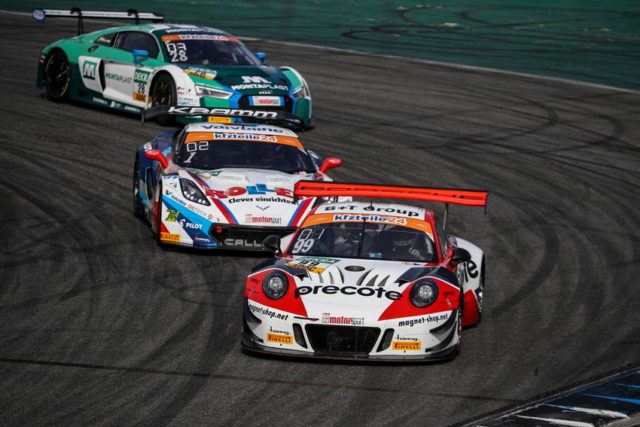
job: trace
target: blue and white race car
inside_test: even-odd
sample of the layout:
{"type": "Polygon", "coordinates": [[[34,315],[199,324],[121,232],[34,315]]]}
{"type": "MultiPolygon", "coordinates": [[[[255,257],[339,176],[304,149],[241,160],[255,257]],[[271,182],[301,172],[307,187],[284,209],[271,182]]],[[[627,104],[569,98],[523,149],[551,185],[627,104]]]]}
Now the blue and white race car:
{"type": "MultiPolygon", "coordinates": [[[[231,124],[207,122],[190,124],[179,131],[165,131],[137,149],[133,173],[133,210],[135,215],[148,221],[159,243],[210,249],[263,250],[263,239],[272,234],[284,236],[293,232],[314,206],[316,198],[293,199],[293,186],[300,180],[329,180],[325,172],[342,164],[340,159],[333,157],[322,160],[316,153],[306,150],[296,133],[287,128],[261,123],[241,123],[231,124]]],[[[236,118],[256,113],[249,110],[231,110],[220,113],[236,118]]],[[[177,114],[185,108],[173,107],[177,114]]],[[[199,107],[195,113],[206,115],[199,107]]],[[[257,118],[266,112],[257,112],[257,118]]]]}

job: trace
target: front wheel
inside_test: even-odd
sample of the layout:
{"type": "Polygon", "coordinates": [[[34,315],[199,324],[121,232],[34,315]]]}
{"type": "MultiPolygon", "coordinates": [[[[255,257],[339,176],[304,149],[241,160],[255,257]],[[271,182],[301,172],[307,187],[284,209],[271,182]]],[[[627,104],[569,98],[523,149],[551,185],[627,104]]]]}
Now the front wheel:
{"type": "Polygon", "coordinates": [[[71,84],[71,69],[66,55],[61,50],[54,50],[46,59],[44,67],[44,84],[47,98],[56,102],[61,102],[66,100],[69,95],[71,84]]]}
{"type": "MultiPolygon", "coordinates": [[[[154,81],[151,91],[151,107],[164,105],[169,106],[176,106],[177,100],[176,87],[172,77],[164,72],[158,76],[154,81]]],[[[165,117],[160,117],[155,121],[162,125],[169,125],[173,124],[173,119],[165,117]]]]}

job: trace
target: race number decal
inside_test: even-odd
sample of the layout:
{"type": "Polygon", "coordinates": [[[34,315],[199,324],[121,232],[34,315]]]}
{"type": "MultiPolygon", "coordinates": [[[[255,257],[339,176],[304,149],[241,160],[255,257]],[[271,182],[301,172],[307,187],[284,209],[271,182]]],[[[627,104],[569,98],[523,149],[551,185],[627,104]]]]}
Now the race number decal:
{"type": "Polygon", "coordinates": [[[168,52],[170,56],[170,62],[185,62],[188,60],[185,43],[167,43],[166,45],[168,52]]]}
{"type": "Polygon", "coordinates": [[[207,151],[209,148],[209,141],[199,141],[201,142],[189,143],[186,144],[186,149],[188,153],[188,158],[183,161],[187,164],[190,163],[195,156],[198,151],[207,151]]]}

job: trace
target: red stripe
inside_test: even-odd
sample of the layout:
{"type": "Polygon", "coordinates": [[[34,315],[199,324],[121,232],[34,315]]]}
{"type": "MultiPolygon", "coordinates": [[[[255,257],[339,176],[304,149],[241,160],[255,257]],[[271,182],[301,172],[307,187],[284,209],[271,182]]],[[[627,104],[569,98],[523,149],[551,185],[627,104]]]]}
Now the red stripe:
{"type": "Polygon", "coordinates": [[[219,200],[215,199],[211,199],[216,206],[221,212],[229,224],[236,224],[236,222],[234,221],[232,216],[230,215],[228,210],[219,200]]]}
{"type": "Polygon", "coordinates": [[[302,202],[302,206],[301,207],[298,211],[296,215],[291,223],[294,226],[298,226],[299,223],[304,214],[304,212],[308,209],[308,205],[315,199],[313,198],[308,198],[302,202]]]}

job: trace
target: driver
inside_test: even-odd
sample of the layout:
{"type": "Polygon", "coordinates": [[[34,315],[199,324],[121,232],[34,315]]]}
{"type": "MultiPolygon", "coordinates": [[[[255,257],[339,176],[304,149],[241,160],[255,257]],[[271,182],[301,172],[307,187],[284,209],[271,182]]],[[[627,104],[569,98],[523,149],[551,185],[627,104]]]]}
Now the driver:
{"type": "Polygon", "coordinates": [[[393,233],[393,244],[392,248],[393,258],[409,260],[422,260],[426,258],[423,253],[418,247],[418,236],[416,233],[402,232],[401,231],[393,233]]]}

